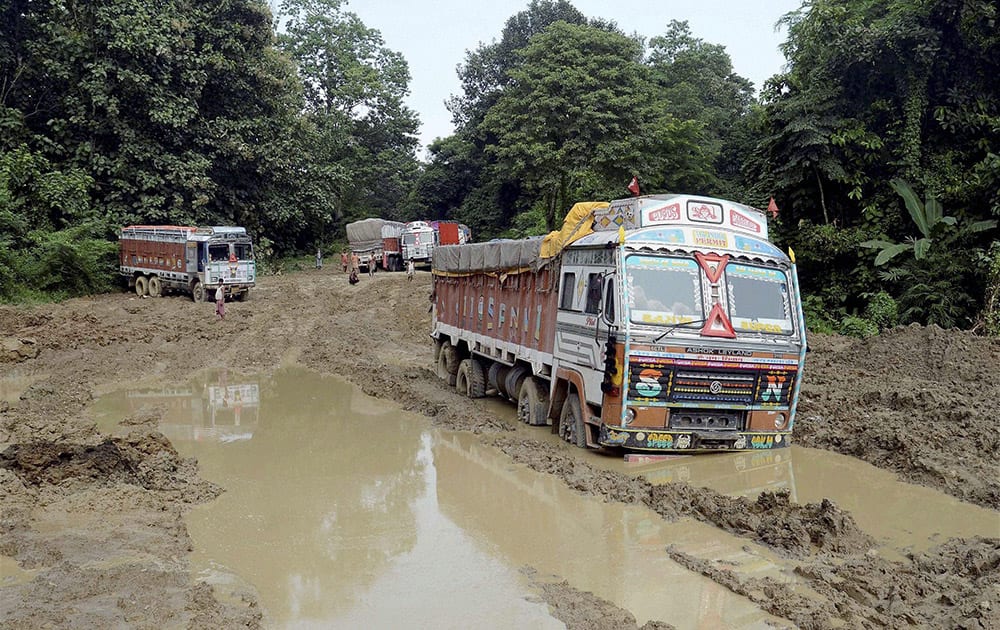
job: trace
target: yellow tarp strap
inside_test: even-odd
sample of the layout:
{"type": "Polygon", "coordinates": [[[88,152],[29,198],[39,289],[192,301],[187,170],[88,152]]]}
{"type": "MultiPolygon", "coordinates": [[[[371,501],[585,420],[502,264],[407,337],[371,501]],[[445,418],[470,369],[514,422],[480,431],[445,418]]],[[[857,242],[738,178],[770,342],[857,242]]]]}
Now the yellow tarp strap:
{"type": "Polygon", "coordinates": [[[587,235],[593,233],[593,214],[595,210],[608,207],[610,203],[604,202],[579,202],[574,205],[566,216],[561,230],[550,232],[543,240],[540,250],[540,258],[545,259],[552,258],[561,252],[566,246],[587,235]]]}

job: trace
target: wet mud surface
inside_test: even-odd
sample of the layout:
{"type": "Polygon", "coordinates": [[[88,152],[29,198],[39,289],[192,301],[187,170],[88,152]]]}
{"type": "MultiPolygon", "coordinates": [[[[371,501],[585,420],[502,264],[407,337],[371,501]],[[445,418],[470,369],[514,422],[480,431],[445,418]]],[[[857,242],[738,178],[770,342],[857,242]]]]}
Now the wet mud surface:
{"type": "MultiPolygon", "coordinates": [[[[215,322],[212,304],[194,304],[181,297],[139,300],[129,294],[111,294],[32,308],[0,307],[0,338],[30,349],[0,356],[0,381],[11,375],[24,389],[0,397],[0,555],[13,559],[19,569],[0,580],[0,625],[7,627],[261,627],[265,619],[254,596],[225,597],[191,577],[191,543],[182,515],[226,491],[201,478],[197,461],[183,458],[156,428],[156,409],[123,420],[132,432],[116,437],[101,434],[88,410],[95,396],[133,385],[175,383],[209,367],[263,373],[294,364],[346,378],[370,395],[393,400],[403,408],[429,417],[441,428],[473,432],[518,464],[551,476],[595,500],[647,506],[666,521],[694,520],[773,551],[793,565],[796,583],[747,574],[720,558],[698,557],[672,546],[662,553],[800,628],[928,627],[1000,628],[1000,519],[994,536],[949,540],[899,559],[887,559],[850,513],[828,500],[799,504],[782,491],[743,498],[681,483],[651,484],[645,479],[592,466],[579,450],[525,437],[486,404],[461,398],[434,376],[428,334],[428,274],[408,284],[403,274],[382,274],[351,287],[343,275],[327,270],[266,278],[248,302],[231,304],[225,321],[215,322]]],[[[896,474],[901,480],[934,488],[990,510],[1000,510],[998,403],[1000,342],[957,332],[911,326],[868,341],[819,336],[812,338],[794,443],[850,455],[896,474]]],[[[638,625],[629,612],[575,587],[571,575],[538,577],[538,592],[555,618],[572,628],[669,627],[670,618],[638,625]]]]}

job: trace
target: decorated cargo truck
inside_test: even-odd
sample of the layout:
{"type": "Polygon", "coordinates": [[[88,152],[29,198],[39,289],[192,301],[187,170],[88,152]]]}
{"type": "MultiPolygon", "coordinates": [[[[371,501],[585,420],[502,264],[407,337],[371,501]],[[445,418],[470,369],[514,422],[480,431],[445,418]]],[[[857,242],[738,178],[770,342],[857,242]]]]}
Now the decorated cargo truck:
{"type": "Polygon", "coordinates": [[[202,227],[172,226],[137,226],[123,227],[119,235],[119,252],[120,274],[126,278],[129,286],[140,296],[158,297],[172,291],[191,295],[195,302],[199,302],[211,297],[220,280],[224,283],[226,294],[239,300],[245,299],[255,284],[256,272],[251,241],[244,227],[224,226],[202,227]]]}
{"type": "Polygon", "coordinates": [[[471,231],[466,225],[451,221],[413,221],[406,224],[402,234],[402,254],[404,262],[411,260],[415,263],[428,264],[432,262],[434,249],[439,246],[462,244],[471,242],[471,231]]]}
{"type": "Polygon", "coordinates": [[[752,450],[787,446],[791,437],[806,348],[806,336],[794,261],[768,241],[766,217],[759,210],[727,200],[685,195],[650,195],[611,202],[576,204],[561,230],[543,238],[438,247],[433,258],[432,329],[437,374],[470,398],[494,393],[516,401],[518,418],[527,424],[548,425],[567,441],[582,447],[617,447],[636,452],[692,452],[723,449],[752,450]]]}

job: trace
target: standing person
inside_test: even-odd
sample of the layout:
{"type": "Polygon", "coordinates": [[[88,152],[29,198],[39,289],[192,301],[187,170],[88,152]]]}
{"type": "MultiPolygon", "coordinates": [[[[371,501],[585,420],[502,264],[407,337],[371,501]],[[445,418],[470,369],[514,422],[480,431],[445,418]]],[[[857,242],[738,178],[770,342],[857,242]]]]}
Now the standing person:
{"type": "Polygon", "coordinates": [[[368,272],[370,277],[374,277],[373,276],[375,272],[375,267],[376,261],[374,253],[369,255],[368,266],[368,272]]]}
{"type": "Polygon", "coordinates": [[[341,261],[344,273],[347,273],[348,269],[348,256],[346,251],[341,251],[341,261]]]}
{"type": "Polygon", "coordinates": [[[356,272],[360,272],[360,257],[355,253],[351,253],[351,269],[356,272]]]}
{"type": "Polygon", "coordinates": [[[407,265],[406,272],[408,281],[412,281],[414,276],[414,263],[412,258],[408,260],[407,265]]]}
{"type": "Polygon", "coordinates": [[[220,321],[224,319],[225,313],[225,296],[224,281],[220,278],[215,294],[216,308],[216,313],[218,316],[220,321]]]}
{"type": "Polygon", "coordinates": [[[322,269],[323,259],[322,252],[321,248],[317,247],[315,258],[315,269],[322,269]]]}

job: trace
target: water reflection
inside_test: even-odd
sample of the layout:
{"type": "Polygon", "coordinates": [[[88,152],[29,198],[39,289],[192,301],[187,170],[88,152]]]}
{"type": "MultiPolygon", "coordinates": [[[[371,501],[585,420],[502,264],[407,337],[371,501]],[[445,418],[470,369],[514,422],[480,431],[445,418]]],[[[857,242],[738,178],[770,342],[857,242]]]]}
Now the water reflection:
{"type": "Polygon", "coordinates": [[[284,370],[268,380],[238,379],[227,373],[211,373],[185,387],[167,390],[138,390],[102,398],[95,409],[103,424],[142,411],[144,407],[167,405],[160,427],[184,456],[197,456],[203,476],[227,489],[218,500],[196,509],[188,518],[188,528],[195,542],[194,563],[211,570],[217,581],[244,581],[254,586],[273,619],[327,618],[362,594],[394,557],[414,547],[415,531],[412,503],[424,488],[418,455],[423,427],[390,408],[362,415],[353,410],[352,399],[365,396],[345,383],[300,370],[284,370]],[[115,413],[115,403],[123,402],[128,414],[115,413]],[[234,442],[233,435],[248,438],[234,442]]]}

